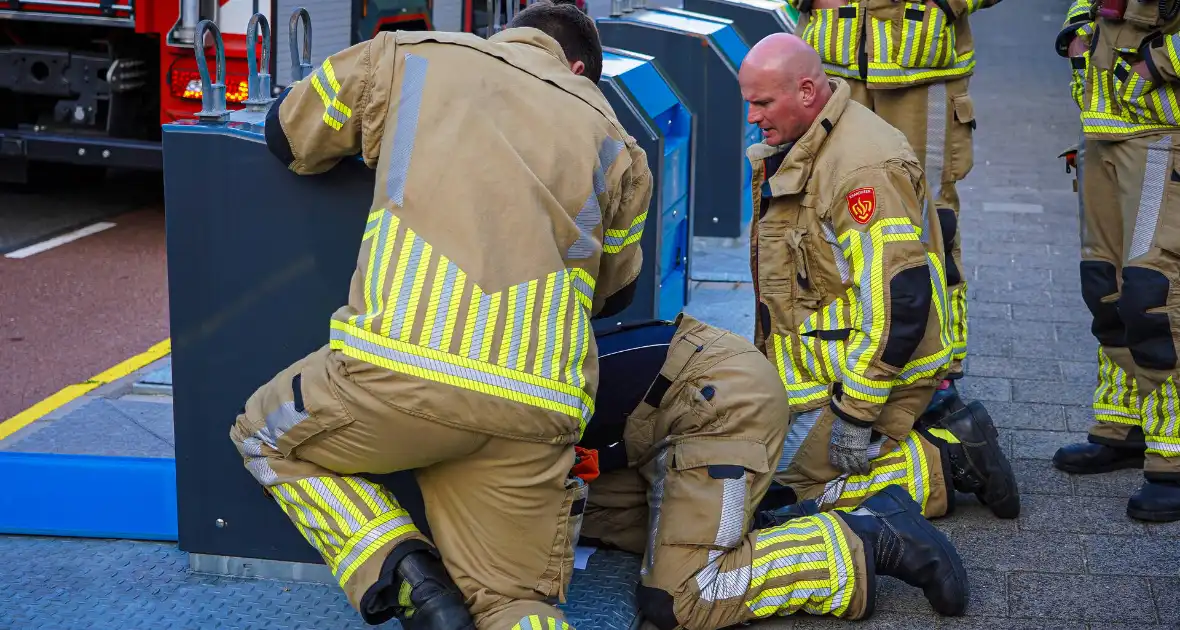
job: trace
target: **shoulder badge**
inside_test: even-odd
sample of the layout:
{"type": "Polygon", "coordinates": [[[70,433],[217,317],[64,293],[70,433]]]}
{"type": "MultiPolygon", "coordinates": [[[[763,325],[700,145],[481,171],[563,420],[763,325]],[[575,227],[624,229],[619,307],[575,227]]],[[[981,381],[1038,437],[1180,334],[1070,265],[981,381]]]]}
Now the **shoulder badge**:
{"type": "Polygon", "coordinates": [[[866,224],[870,221],[876,210],[875,195],[875,191],[873,187],[864,187],[855,189],[848,193],[846,197],[850,214],[855,221],[860,224],[866,224]]]}

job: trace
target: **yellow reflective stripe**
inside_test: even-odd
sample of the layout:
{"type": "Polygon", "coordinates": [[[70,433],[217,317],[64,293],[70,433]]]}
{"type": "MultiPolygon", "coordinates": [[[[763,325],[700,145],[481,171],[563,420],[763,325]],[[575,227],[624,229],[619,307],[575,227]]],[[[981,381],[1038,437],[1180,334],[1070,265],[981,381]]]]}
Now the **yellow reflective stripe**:
{"type": "Polygon", "coordinates": [[[537,615],[530,615],[523,618],[512,627],[512,630],[572,630],[571,626],[563,620],[559,620],[553,617],[537,615]]]}
{"type": "Polygon", "coordinates": [[[512,342],[517,336],[515,329],[515,314],[517,311],[517,303],[520,286],[516,285],[510,287],[507,293],[506,316],[504,333],[500,349],[498,355],[502,364],[509,355],[512,342]]]}
{"type": "Polygon", "coordinates": [[[559,287],[558,304],[558,311],[556,317],[556,327],[552,356],[549,362],[548,369],[545,375],[549,378],[557,378],[561,371],[561,358],[565,356],[565,331],[567,327],[569,296],[571,288],[571,282],[562,282],[559,287]]]}
{"type": "MultiPolygon", "coordinates": [[[[404,239],[402,240],[398,259],[388,294],[388,308],[384,308],[383,318],[379,329],[381,334],[387,336],[391,334],[393,326],[393,320],[396,310],[396,306],[400,301],[405,279],[406,270],[417,239],[413,230],[407,226],[404,239]]],[[[381,282],[379,286],[384,286],[385,275],[389,266],[387,257],[381,266],[381,282]]]]}
{"type": "Polygon", "coordinates": [[[569,269],[572,276],[572,283],[573,287],[578,293],[579,302],[587,309],[593,308],[593,297],[596,284],[595,278],[588,273],[585,269],[574,267],[569,269]]]}
{"type": "Polygon", "coordinates": [[[940,439],[950,444],[958,444],[962,442],[952,433],[949,430],[938,427],[927,429],[931,435],[940,439]]]}
{"type": "Polygon", "coordinates": [[[270,488],[272,495],[280,506],[288,515],[307,541],[329,562],[343,545],[347,537],[347,531],[341,538],[339,526],[329,522],[327,515],[301,495],[296,486],[290,483],[280,483],[270,488]]]}
{"type": "Polygon", "coordinates": [[[374,554],[385,546],[409,535],[419,533],[418,529],[413,523],[407,511],[399,507],[382,514],[364,524],[348,541],[336,558],[337,563],[336,576],[339,583],[344,587],[358,569],[374,554]]]}
{"type": "Polygon", "coordinates": [[[624,230],[616,229],[609,229],[605,231],[603,242],[603,253],[612,254],[619,252],[628,245],[640,241],[644,232],[645,222],[648,214],[646,210],[643,213],[634,219],[628,229],[624,230]]]}
{"type": "MultiPolygon", "coordinates": [[[[582,428],[593,412],[593,400],[579,387],[473,359],[407,343],[399,340],[381,336],[333,319],[332,326],[331,347],[347,355],[393,371],[486,394],[578,418],[582,428]]],[[[573,371],[580,372],[583,355],[573,367],[573,371]]]]}
{"type": "MultiPolygon", "coordinates": [[[[418,338],[418,345],[429,346],[433,338],[438,316],[439,299],[429,299],[427,310],[421,331],[418,338]]],[[[445,290],[445,286],[446,276],[448,272],[448,265],[440,264],[437,265],[434,278],[431,286],[440,288],[440,294],[445,290]]]]}
{"type": "MultiPolygon", "coordinates": [[[[454,329],[456,325],[458,317],[458,310],[464,293],[466,289],[466,273],[456,267],[456,278],[452,291],[448,310],[444,328],[443,338],[439,348],[448,349],[452,346],[454,329]]],[[[440,264],[448,259],[441,257],[440,264]]]]}
{"type": "Polygon", "coordinates": [[[333,68],[329,59],[325,59],[322,65],[313,73],[310,83],[321,99],[325,108],[322,118],[323,122],[336,130],[340,130],[345,122],[352,117],[352,109],[339,100],[338,95],[341,87],[335,76],[333,68]]]}
{"type": "Polygon", "coordinates": [[[532,367],[529,371],[534,374],[547,375],[547,369],[546,354],[548,350],[551,316],[552,318],[551,306],[553,297],[555,276],[547,278],[540,296],[541,300],[540,308],[542,325],[539,327],[537,347],[533,357],[532,367]]]}

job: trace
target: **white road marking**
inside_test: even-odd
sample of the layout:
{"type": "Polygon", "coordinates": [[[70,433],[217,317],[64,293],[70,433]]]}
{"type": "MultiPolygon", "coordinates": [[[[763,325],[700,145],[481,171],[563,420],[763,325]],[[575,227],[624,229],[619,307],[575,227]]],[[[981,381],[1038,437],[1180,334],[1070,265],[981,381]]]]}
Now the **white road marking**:
{"type": "Polygon", "coordinates": [[[22,248],[6,254],[6,258],[21,259],[43,252],[56,247],[108,229],[114,227],[116,223],[106,222],[98,222],[66,234],[22,248]]]}

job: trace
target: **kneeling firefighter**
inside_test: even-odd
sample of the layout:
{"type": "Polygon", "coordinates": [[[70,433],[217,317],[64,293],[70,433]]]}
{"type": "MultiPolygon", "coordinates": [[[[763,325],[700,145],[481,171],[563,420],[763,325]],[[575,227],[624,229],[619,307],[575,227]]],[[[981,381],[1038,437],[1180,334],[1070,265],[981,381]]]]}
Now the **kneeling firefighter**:
{"type": "Polygon", "coordinates": [[[593,20],[572,5],[539,2],[519,13],[507,29],[485,40],[471,34],[389,31],[328,57],[314,74],[285,92],[269,111],[264,133],[270,150],[299,175],[319,173],[358,153],[379,175],[346,305],[331,316],[330,343],[288,368],[252,395],[230,433],[248,468],[324,559],[363,620],[376,625],[396,617],[407,630],[569,628],[554,603],[565,600],[586,485],[571,473],[577,443],[592,413],[599,373],[590,317],[618,312],[629,303],[642,258],[638,244],[653,186],[646,156],[624,129],[596,85],[603,60],[593,20]],[[360,476],[414,470],[431,522],[432,541],[423,536],[392,492],[360,476]]]}
{"type": "Polygon", "coordinates": [[[953,358],[948,299],[938,214],[922,212],[928,195],[922,170],[903,134],[853,99],[843,79],[825,77],[819,55],[797,36],[774,33],[753,46],[739,71],[739,83],[749,106],[749,120],[762,128],[765,141],[749,148],[756,215],[751,226],[751,262],[756,298],[755,344],[775,365],[790,402],[790,427],[775,478],[779,505],[807,498],[838,506],[840,497],[865,496],[906,476],[929,516],[944,515],[954,494],[920,472],[944,456],[954,489],[975,494],[1001,518],[1015,518],[1020,511],[1016,482],[990,419],[977,402],[965,406],[957,396],[935,397],[953,358]]]}
{"type": "Polygon", "coordinates": [[[592,472],[581,543],[619,548],[644,555],[637,600],[645,619],[660,629],[713,630],[761,618],[804,612],[860,620],[874,611],[876,575],[890,575],[922,589],[935,610],[946,615],[962,615],[967,603],[968,585],[962,562],[950,541],[922,516],[921,507],[901,485],[882,486],[870,497],[858,496],[856,508],[801,516],[756,514],[755,509],[768,487],[782,449],[789,406],[775,369],[748,340],[682,315],[674,322],[649,322],[598,335],[603,377],[594,418],[580,445],[592,472]]]}

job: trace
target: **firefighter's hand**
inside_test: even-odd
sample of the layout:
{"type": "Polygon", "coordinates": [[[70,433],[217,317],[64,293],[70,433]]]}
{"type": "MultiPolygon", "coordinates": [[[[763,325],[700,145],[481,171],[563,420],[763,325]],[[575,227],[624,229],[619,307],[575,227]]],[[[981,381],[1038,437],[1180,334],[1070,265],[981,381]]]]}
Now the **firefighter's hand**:
{"type": "Polygon", "coordinates": [[[1075,57],[1080,56],[1087,50],[1087,44],[1085,40],[1080,37],[1075,36],[1069,45],[1067,53],[1068,53],[1069,57],[1075,57]]]}
{"type": "Polygon", "coordinates": [[[862,427],[851,423],[837,416],[833,423],[829,448],[829,461],[835,467],[848,474],[867,474],[870,470],[868,450],[872,432],[871,427],[862,427]]]}
{"type": "Polygon", "coordinates": [[[835,9],[846,4],[845,0],[813,0],[812,7],[812,11],[831,9],[835,9]]]}

